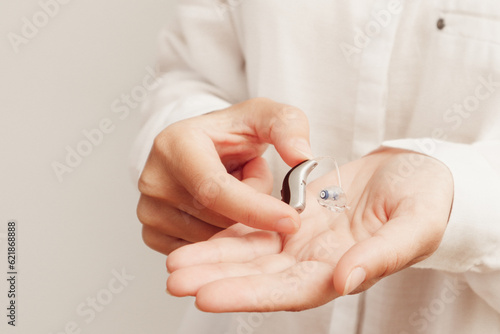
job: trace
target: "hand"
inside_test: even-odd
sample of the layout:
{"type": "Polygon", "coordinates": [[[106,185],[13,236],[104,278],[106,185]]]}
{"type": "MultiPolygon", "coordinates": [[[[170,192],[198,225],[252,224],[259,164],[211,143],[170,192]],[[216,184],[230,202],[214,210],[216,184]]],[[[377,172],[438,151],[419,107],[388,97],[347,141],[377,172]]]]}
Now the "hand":
{"type": "Polygon", "coordinates": [[[168,291],[175,296],[196,295],[196,304],[201,310],[211,312],[261,311],[296,311],[320,306],[339,296],[364,291],[381,279],[428,257],[437,249],[445,230],[451,209],[453,194],[453,180],[448,168],[433,158],[408,151],[385,148],[340,168],[343,187],[347,194],[349,210],[342,214],[334,213],[319,205],[316,200],[320,190],[324,187],[337,184],[336,173],[331,173],[309,184],[306,210],[301,214],[302,224],[297,234],[287,235],[254,229],[238,224],[220,233],[210,240],[180,248],[167,258],[167,267],[171,273],[167,282],[168,291]],[[399,172],[403,163],[415,165],[412,175],[403,175],[399,172]]]}
{"type": "Polygon", "coordinates": [[[285,162],[292,166],[311,157],[308,139],[309,135],[308,121],[303,112],[295,108],[265,99],[252,99],[229,108],[179,122],[168,127],[158,135],[139,181],[140,198],[137,209],[138,218],[143,224],[143,238],[146,244],[157,251],[167,254],[182,245],[206,240],[218,232],[238,222],[261,229],[292,233],[299,228],[300,217],[292,208],[269,195],[272,189],[272,175],[261,155],[269,144],[273,144],[285,162]]]}

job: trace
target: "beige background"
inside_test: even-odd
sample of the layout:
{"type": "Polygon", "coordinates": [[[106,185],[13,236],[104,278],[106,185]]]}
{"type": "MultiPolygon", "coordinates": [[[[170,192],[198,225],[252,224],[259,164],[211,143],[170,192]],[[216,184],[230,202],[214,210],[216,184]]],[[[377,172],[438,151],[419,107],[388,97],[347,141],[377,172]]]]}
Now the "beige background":
{"type": "MultiPolygon", "coordinates": [[[[128,172],[128,156],[131,145],[140,125],[139,108],[131,108],[128,117],[113,112],[112,105],[123,94],[140,93],[143,79],[149,74],[147,68],[154,66],[158,31],[172,17],[175,0],[145,0],[71,1],[52,8],[54,17],[44,16],[38,0],[2,1],[0,5],[0,153],[0,277],[6,276],[6,226],[9,219],[18,220],[18,325],[14,328],[6,325],[5,311],[0,312],[2,333],[39,333],[173,333],[189,300],[177,300],[165,294],[165,258],[148,249],[142,242],[139,222],[134,214],[138,194],[128,172]],[[82,131],[97,128],[102,120],[107,118],[113,123],[113,131],[105,136],[71,173],[64,173],[60,183],[51,165],[55,162],[65,163],[66,145],[74,149],[85,138],[82,131]],[[9,32],[22,36],[23,17],[33,22],[33,15],[41,27],[16,52],[9,41],[9,32]],[[114,278],[113,270],[131,275],[125,286],[114,278]],[[92,320],[89,302],[93,298],[106,304],[99,304],[92,320]]],[[[1,278],[0,304],[3,311],[7,302],[6,279],[1,278]]],[[[52,3],[56,0],[41,0],[40,3],[52,3]]]]}

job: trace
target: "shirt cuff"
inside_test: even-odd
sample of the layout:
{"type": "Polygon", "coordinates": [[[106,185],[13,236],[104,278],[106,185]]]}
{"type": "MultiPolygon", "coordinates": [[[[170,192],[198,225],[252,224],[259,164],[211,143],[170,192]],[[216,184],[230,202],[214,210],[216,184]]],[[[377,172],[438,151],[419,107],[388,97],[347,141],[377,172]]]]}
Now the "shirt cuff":
{"type": "Polygon", "coordinates": [[[440,141],[428,138],[420,139],[406,139],[386,141],[381,144],[384,146],[409,150],[421,153],[435,158],[444,163],[451,171],[454,181],[454,202],[448,225],[441,243],[436,252],[424,261],[417,263],[413,267],[448,271],[453,272],[487,272],[500,269],[500,211],[498,207],[498,192],[500,188],[500,177],[485,157],[471,145],[462,144],[440,141]]]}

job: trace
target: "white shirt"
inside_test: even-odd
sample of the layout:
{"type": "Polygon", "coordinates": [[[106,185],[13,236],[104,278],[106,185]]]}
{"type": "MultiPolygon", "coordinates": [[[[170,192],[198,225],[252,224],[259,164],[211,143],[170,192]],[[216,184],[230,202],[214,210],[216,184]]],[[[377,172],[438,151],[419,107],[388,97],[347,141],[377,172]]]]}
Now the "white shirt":
{"type": "MultiPolygon", "coordinates": [[[[454,333],[500,333],[500,53],[500,1],[448,0],[434,1],[362,0],[343,1],[325,0],[308,1],[302,0],[180,0],[177,22],[161,35],[162,55],[160,65],[163,81],[145,106],[149,118],[140,135],[134,152],[134,169],[139,173],[149,152],[154,137],[170,123],[225,107],[252,97],[266,97],[301,108],[310,119],[312,148],[316,155],[334,155],[341,164],[356,159],[383,145],[415,150],[443,161],[452,171],[455,183],[454,206],[443,241],[436,253],[426,260],[383,280],[361,295],[340,298],[322,307],[298,313],[250,314],[202,314],[193,308],[187,316],[181,333],[454,333]]],[[[265,154],[275,174],[276,191],[287,168],[272,151],[265,154]]]]}

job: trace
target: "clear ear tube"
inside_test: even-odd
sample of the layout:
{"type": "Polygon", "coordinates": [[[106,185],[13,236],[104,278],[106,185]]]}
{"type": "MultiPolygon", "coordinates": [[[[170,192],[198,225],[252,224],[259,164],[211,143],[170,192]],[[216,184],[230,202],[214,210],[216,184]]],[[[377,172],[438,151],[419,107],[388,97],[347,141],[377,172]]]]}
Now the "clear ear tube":
{"type": "Polygon", "coordinates": [[[345,193],[341,187],[337,186],[330,186],[320,191],[318,201],[320,205],[332,211],[339,213],[343,212],[348,209],[347,202],[347,198],[345,193]]]}
{"type": "Polygon", "coordinates": [[[314,160],[319,161],[324,159],[328,159],[332,160],[334,164],[336,169],[338,182],[338,186],[335,185],[324,188],[320,191],[317,200],[320,205],[332,211],[337,213],[341,213],[348,209],[347,202],[347,197],[342,187],[339,167],[336,161],[333,157],[319,157],[314,160]]]}

